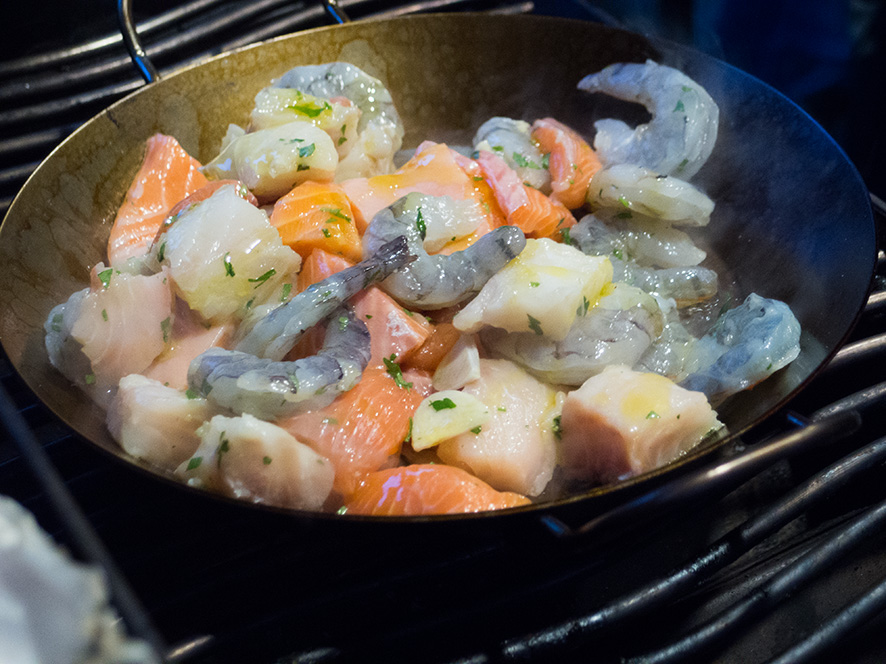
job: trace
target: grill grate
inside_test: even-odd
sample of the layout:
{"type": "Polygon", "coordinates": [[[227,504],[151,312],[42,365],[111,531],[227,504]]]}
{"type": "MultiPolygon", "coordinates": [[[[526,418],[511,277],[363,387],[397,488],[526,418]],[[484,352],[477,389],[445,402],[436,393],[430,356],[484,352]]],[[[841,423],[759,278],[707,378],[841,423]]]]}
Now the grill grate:
{"type": "MultiPolygon", "coordinates": [[[[514,532],[498,522],[467,532],[457,527],[327,529],[200,498],[183,501],[179,492],[107,457],[66,430],[31,394],[2,357],[0,378],[12,401],[3,411],[4,425],[20,446],[34,436],[38,455],[44,454],[131,588],[154,626],[129,615],[126,584],[114,595],[136,633],[171,644],[169,662],[347,662],[379,657],[391,662],[642,661],[718,660],[728,662],[811,661],[839,643],[842,661],[881,661],[886,651],[882,617],[860,628],[884,607],[886,560],[882,553],[884,422],[886,347],[886,258],[881,250],[876,287],[853,338],[797,401],[745,439],[750,452],[773,448],[783,436],[812,440],[822,423],[846,433],[787,461],[770,458],[733,482],[700,482],[702,494],[674,486],[649,502],[649,519],[617,532],[603,520],[575,530],[545,522],[514,532]],[[854,413],[863,417],[857,432],[849,433],[854,413]],[[796,432],[807,419],[816,424],[796,432]]],[[[123,59],[123,43],[116,35],[75,48],[0,64],[0,214],[41,157],[89,115],[140,84],[123,59]],[[69,66],[86,73],[66,77],[69,66]]],[[[149,53],[163,69],[259,39],[325,22],[322,9],[310,2],[231,3],[226,0],[199,0],[139,25],[149,53]]],[[[29,507],[53,535],[77,548],[70,515],[55,511],[47,485],[33,483],[28,456],[0,441],[0,488],[29,507]]],[[[480,2],[443,0],[398,6],[385,12],[479,8],[480,2]]],[[[383,3],[359,0],[341,3],[353,18],[382,13],[383,3]]],[[[532,3],[500,3],[498,11],[529,11],[532,3]]],[[[104,554],[85,548],[82,556],[100,561],[104,554]]]]}

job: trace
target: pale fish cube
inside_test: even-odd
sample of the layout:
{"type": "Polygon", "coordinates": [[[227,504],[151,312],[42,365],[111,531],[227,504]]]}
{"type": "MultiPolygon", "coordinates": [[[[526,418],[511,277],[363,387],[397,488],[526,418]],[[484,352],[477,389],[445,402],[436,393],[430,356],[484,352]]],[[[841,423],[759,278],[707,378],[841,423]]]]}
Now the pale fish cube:
{"type": "Polygon", "coordinates": [[[191,398],[184,392],[138,374],[132,374],[121,379],[117,393],[109,406],[107,417],[108,429],[114,438],[127,453],[165,471],[173,472],[184,461],[190,458],[201,442],[196,431],[213,413],[205,398],[191,398]]]}
{"type": "Polygon", "coordinates": [[[488,325],[514,332],[531,332],[559,341],[565,338],[577,316],[581,315],[596,303],[604,286],[612,280],[612,265],[607,257],[587,256],[574,247],[547,239],[528,239],[524,250],[498,273],[492,277],[473,300],[453,318],[453,324],[461,331],[474,332],[488,325]]]}
{"type": "Polygon", "coordinates": [[[554,431],[554,419],[559,413],[562,402],[562,393],[539,381],[508,360],[481,359],[481,378],[465,386],[463,392],[474,396],[489,407],[490,418],[479,430],[469,431],[441,443],[436,450],[443,462],[465,469],[500,491],[512,491],[531,496],[539,496],[552,478],[557,458],[557,443],[554,431]]]}
{"type": "Polygon", "coordinates": [[[300,256],[283,244],[277,231],[269,222],[266,214],[239,196],[235,185],[221,187],[210,197],[180,215],[161,240],[163,251],[163,264],[168,266],[170,274],[180,296],[207,320],[220,323],[270,298],[278,285],[291,273],[296,273],[300,265],[300,256]]]}
{"type": "Polygon", "coordinates": [[[240,499],[286,508],[308,510],[319,510],[333,489],[334,471],[331,462],[278,426],[247,414],[239,417],[215,416],[197,430],[202,442],[191,458],[181,464],[176,473],[190,484],[202,487],[240,499]]]}
{"type": "Polygon", "coordinates": [[[653,470],[674,460],[697,444],[710,432],[720,430],[722,426],[704,394],[684,389],[659,374],[636,372],[623,365],[613,365],[589,379],[578,389],[570,393],[564,402],[561,419],[561,463],[570,477],[601,483],[610,483],[653,470]]]}
{"type": "Polygon", "coordinates": [[[446,390],[431,394],[422,401],[414,412],[412,427],[412,446],[415,451],[421,451],[437,445],[443,441],[473,429],[479,430],[489,418],[489,409],[485,403],[472,394],[453,390],[446,390]]]}

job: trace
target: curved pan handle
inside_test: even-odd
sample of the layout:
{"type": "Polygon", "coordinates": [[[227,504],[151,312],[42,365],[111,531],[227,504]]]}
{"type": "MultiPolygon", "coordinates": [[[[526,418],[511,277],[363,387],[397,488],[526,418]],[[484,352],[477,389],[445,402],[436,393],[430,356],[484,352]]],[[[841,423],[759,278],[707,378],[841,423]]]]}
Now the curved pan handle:
{"type": "MultiPolygon", "coordinates": [[[[159,80],[161,76],[141,44],[131,10],[131,0],[117,0],[117,13],[119,26],[125,44],[132,60],[141,75],[148,84],[159,80]]],[[[351,21],[338,0],[322,0],[325,10],[337,24],[343,24],[351,21]]]]}

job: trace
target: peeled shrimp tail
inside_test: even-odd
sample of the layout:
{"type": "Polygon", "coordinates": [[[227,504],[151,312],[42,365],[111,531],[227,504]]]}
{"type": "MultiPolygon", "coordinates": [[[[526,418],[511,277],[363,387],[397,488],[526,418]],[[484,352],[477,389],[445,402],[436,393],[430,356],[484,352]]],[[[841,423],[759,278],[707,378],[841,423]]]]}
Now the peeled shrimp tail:
{"type": "Polygon", "coordinates": [[[345,301],[368,286],[381,280],[414,258],[404,237],[395,239],[381,246],[375,255],[351,267],[345,269],[311,286],[262,318],[237,345],[236,350],[252,355],[277,361],[281,360],[307,330],[326,318],[345,301]]]}
{"type": "Polygon", "coordinates": [[[376,214],[364,235],[364,254],[376,257],[386,244],[396,238],[404,238],[411,252],[417,256],[416,260],[390,276],[383,282],[383,288],[403,304],[423,309],[439,309],[457,304],[477,293],[490,278],[523,250],[526,240],[521,230],[513,226],[503,226],[489,232],[468,248],[450,255],[429,255],[422,246],[423,237],[420,220],[421,210],[419,206],[416,215],[410,214],[410,203],[408,195],[376,214]]]}
{"type": "Polygon", "coordinates": [[[643,166],[665,175],[673,174],[687,179],[698,172],[713,150],[718,130],[719,110],[712,98],[700,85],[676,69],[648,61],[644,64],[630,63],[614,64],[581,80],[577,87],[588,92],[602,92],[623,100],[643,104],[652,115],[650,122],[632,129],[621,120],[605,119],[595,123],[597,134],[594,140],[594,148],[607,166],[615,164],[633,164],[643,166]]]}
{"type": "Polygon", "coordinates": [[[687,389],[704,392],[712,402],[718,402],[730,395],[754,385],[788,364],[800,354],[800,325],[787,304],[751,293],[741,305],[726,312],[706,335],[700,339],[695,349],[697,368],[680,384],[687,389]]]}
{"type": "Polygon", "coordinates": [[[339,394],[352,388],[359,380],[370,358],[370,337],[366,325],[347,307],[339,307],[330,318],[323,346],[317,355],[289,362],[279,362],[242,352],[216,348],[208,349],[191,363],[188,376],[189,386],[215,404],[240,414],[248,413],[260,419],[273,420],[295,414],[308,409],[325,407],[339,394]]]}

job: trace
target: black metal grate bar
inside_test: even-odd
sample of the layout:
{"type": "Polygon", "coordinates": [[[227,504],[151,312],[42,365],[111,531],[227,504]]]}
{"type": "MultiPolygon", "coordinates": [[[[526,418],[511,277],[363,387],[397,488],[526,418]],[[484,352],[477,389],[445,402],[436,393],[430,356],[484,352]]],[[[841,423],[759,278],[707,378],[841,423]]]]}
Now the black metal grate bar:
{"type": "MultiPolygon", "coordinates": [[[[701,554],[669,575],[609,604],[598,611],[502,644],[501,653],[505,660],[527,661],[556,654],[561,649],[575,647],[577,641],[584,640],[601,631],[612,629],[623,621],[639,619],[690,592],[712,574],[738,559],[752,548],[804,513],[826,500],[870,470],[886,462],[886,437],[870,444],[827,468],[744,524],[722,537],[701,554]]],[[[830,562],[844,553],[841,549],[828,554],[830,562]]],[[[672,646],[683,656],[690,645],[672,646]]],[[[874,526],[865,524],[863,531],[869,535],[874,534],[874,526]]],[[[700,648],[702,644],[691,640],[692,648],[700,648]]],[[[810,578],[818,568],[808,568],[810,578]]],[[[729,632],[715,638],[728,638],[729,632]]],[[[706,631],[704,639],[713,639],[706,631]]]]}

